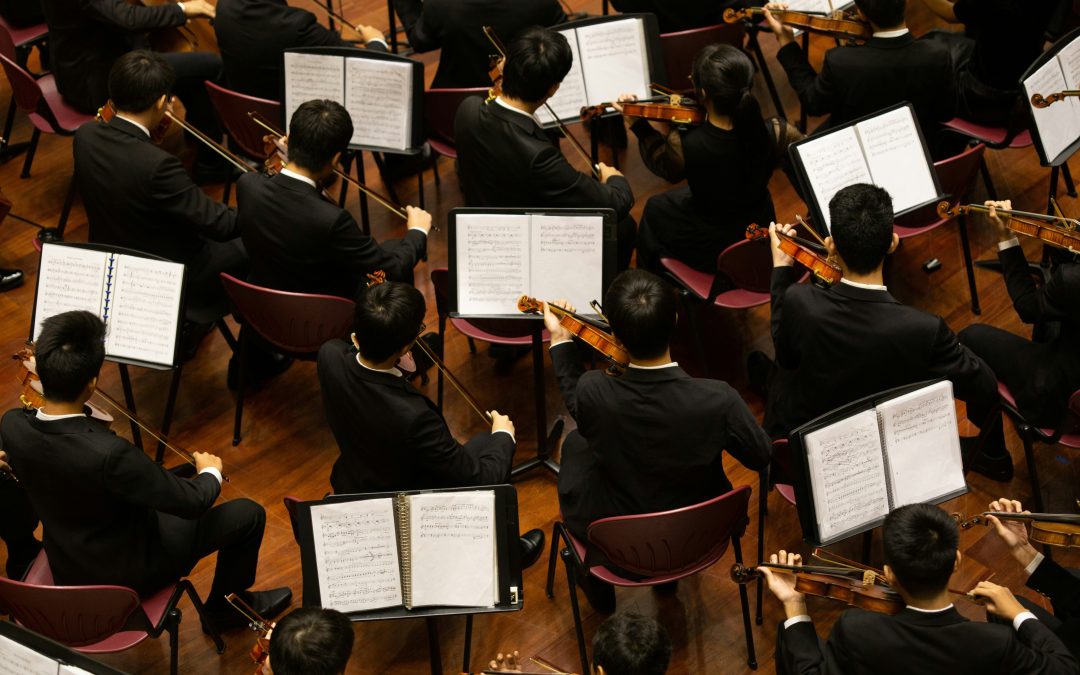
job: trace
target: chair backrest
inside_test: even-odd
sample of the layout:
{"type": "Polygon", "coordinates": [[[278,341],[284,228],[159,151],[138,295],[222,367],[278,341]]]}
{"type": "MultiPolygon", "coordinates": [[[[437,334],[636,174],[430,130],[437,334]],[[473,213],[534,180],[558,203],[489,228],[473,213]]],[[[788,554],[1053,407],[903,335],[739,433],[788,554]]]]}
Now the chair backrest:
{"type": "Polygon", "coordinates": [[[205,85],[210,99],[234,149],[255,160],[265,159],[266,155],[263,139],[267,132],[249,118],[248,112],[257,112],[268,121],[276,124],[281,115],[281,104],[277,101],[245,95],[207,81],[205,85]]]}
{"type": "MultiPolygon", "coordinates": [[[[946,200],[953,204],[966,201],[973,190],[979,175],[979,169],[987,147],[983,144],[978,144],[955,156],[939,161],[934,164],[946,200]]],[[[918,227],[934,223],[940,220],[937,214],[937,201],[914,211],[897,218],[896,223],[901,226],[918,227]]]]}
{"type": "Polygon", "coordinates": [[[44,100],[44,95],[39,85],[32,75],[19,66],[14,58],[8,56],[0,50],[0,63],[10,83],[17,107],[25,114],[37,113],[46,116],[51,123],[55,124],[52,114],[44,100]]]}
{"type": "Polygon", "coordinates": [[[10,59],[14,62],[18,62],[16,46],[11,31],[10,25],[0,17],[0,54],[10,59]]]}
{"type": "Polygon", "coordinates": [[[767,238],[757,240],[742,240],[729,246],[719,254],[717,261],[717,271],[731,281],[738,288],[750,291],[768,293],[770,289],[772,262],[770,243],[767,238]]]}
{"type": "Polygon", "coordinates": [[[651,577],[681,574],[702,569],[714,563],[724,554],[731,538],[742,536],[748,521],[747,511],[751,488],[745,485],[733,489],[728,493],[698,504],[663,512],[606,518],[593,522],[587,530],[588,542],[615,565],[629,572],[651,577]]]}
{"type": "Polygon", "coordinates": [[[64,586],[38,585],[0,578],[0,610],[31,630],[65,645],[76,647],[98,643],[127,627],[129,618],[140,606],[140,599],[133,589],[116,586],[64,586]]]}
{"type": "Polygon", "coordinates": [[[292,355],[302,356],[315,354],[326,341],[346,335],[352,323],[355,304],[350,300],[334,296],[285,292],[256,286],[222,272],[221,278],[227,293],[244,322],[275,347],[292,355]]]}
{"type": "Polygon", "coordinates": [[[437,88],[425,91],[423,100],[425,129],[429,139],[454,147],[454,122],[457,110],[463,101],[472,96],[487,96],[488,88],[469,88],[441,89],[437,88]]]}
{"type": "Polygon", "coordinates": [[[689,78],[694,59],[700,50],[706,46],[717,43],[728,44],[742,49],[745,38],[745,28],[741,22],[731,24],[722,24],[660,35],[660,42],[666,70],[666,86],[678,91],[689,91],[694,88],[689,78]]]}

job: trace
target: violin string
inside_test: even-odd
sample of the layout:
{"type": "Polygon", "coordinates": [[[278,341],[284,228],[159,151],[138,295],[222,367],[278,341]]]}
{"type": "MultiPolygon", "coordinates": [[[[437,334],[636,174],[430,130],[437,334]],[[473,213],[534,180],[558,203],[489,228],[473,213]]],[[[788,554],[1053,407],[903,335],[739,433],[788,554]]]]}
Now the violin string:
{"type": "Polygon", "coordinates": [[[459,392],[469,405],[481,418],[487,424],[492,424],[492,419],[489,414],[480,409],[479,405],[472,396],[457,379],[455,375],[447,368],[422,339],[417,339],[415,343],[444,375],[454,388],[459,392]]]}

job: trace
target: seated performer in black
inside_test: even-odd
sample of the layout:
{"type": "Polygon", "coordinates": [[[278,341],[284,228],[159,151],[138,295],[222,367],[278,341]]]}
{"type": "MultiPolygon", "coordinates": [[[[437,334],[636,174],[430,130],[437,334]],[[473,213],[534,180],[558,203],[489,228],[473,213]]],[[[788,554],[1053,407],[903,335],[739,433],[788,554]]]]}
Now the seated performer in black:
{"type": "MultiPolygon", "coordinates": [[[[931,31],[926,38],[943,41],[952,52],[958,92],[958,116],[978,123],[998,126],[1010,123],[1010,114],[1023,94],[1019,85],[1021,76],[1043,52],[1047,38],[1046,33],[1059,4],[1051,0],[922,0],[923,4],[940,18],[951,23],[963,23],[964,32],[931,31]]],[[[1026,124],[1026,106],[1020,106],[1021,110],[1026,124]]]]}
{"type": "MultiPolygon", "coordinates": [[[[343,494],[491,485],[507,481],[515,448],[514,426],[509,417],[490,410],[491,431],[478,434],[463,445],[455,439],[437,407],[406,380],[396,365],[423,332],[426,307],[423,295],[412,286],[390,281],[363,289],[357,297],[352,344],[340,339],[325,343],[318,353],[317,368],[327,420],[339,447],[340,455],[329,478],[334,493],[343,494]]],[[[523,536],[523,567],[538,559],[543,545],[543,531],[534,529],[523,536]]]]}
{"type": "Polygon", "coordinates": [[[524,29],[534,26],[550,27],[566,22],[567,18],[559,0],[393,0],[393,6],[401,19],[411,48],[419,54],[441,49],[432,88],[460,88],[489,86],[491,82],[489,74],[490,57],[497,52],[482,29],[489,25],[502,40],[511,39],[524,29]]]}
{"type": "Polygon", "coordinates": [[[17,580],[21,579],[41,549],[41,544],[34,535],[39,521],[22,485],[12,476],[7,460],[7,454],[0,449],[0,513],[5,514],[0,520],[0,538],[6,546],[7,554],[5,571],[8,577],[17,580]]]}
{"type": "Polygon", "coordinates": [[[593,671],[595,675],[663,675],[667,672],[672,650],[671,640],[666,629],[655,619],[631,612],[611,616],[600,625],[593,639],[593,671]]]}
{"type": "Polygon", "coordinates": [[[268,675],[340,675],[344,673],[353,649],[354,633],[351,621],[343,614],[333,609],[307,607],[294,610],[277,622],[270,636],[269,657],[265,665],[269,667],[268,675]]]}
{"type": "Polygon", "coordinates": [[[637,240],[637,267],[658,270],[660,257],[673,257],[701,271],[715,272],[717,257],[727,246],[743,239],[746,227],[752,223],[767,223],[776,219],[768,184],[778,158],[772,129],[787,131],[781,119],[764,122],[759,105],[750,90],[755,67],[742,51],[729,45],[717,44],[706,47],[695,57],[692,76],[697,98],[708,110],[708,122],[688,129],[675,127],[662,134],[645,119],[638,118],[630,127],[639,140],[641,157],[650,171],[674,184],[686,178],[686,185],[650,198],[645,207],[637,240]]]}
{"type": "MultiPolygon", "coordinates": [[[[305,47],[356,47],[355,43],[345,39],[340,33],[328,29],[319,22],[319,17],[306,9],[290,6],[286,0],[218,0],[214,27],[224,67],[225,83],[231,89],[252,96],[273,100],[280,100],[283,74],[282,52],[286,49],[305,47]]],[[[380,31],[370,26],[361,25],[348,33],[348,37],[362,41],[369,50],[387,52],[385,39],[380,31]]]]}
{"type": "MultiPolygon", "coordinates": [[[[580,355],[568,331],[545,306],[545,324],[551,334],[551,358],[564,402],[579,427],[564,440],[558,485],[560,509],[572,534],[584,541],[588,525],[599,518],[669,510],[705,501],[733,488],[722,467],[725,449],[749,469],[759,470],[768,465],[772,444],[735,390],[722,381],[689,377],[671,358],[669,344],[676,322],[676,294],[661,278],[643,270],[630,270],[617,276],[606,293],[604,309],[614,335],[631,356],[629,368],[619,377],[608,377],[600,371],[583,372],[580,355]]],[[[590,576],[582,585],[595,609],[610,612],[615,608],[614,589],[590,576]]]]}
{"type": "MultiPolygon", "coordinates": [[[[1080,387],[1080,357],[1075,348],[1080,338],[1080,264],[1065,261],[1055,266],[1047,283],[1037,284],[1031,275],[1024,252],[1015,236],[1010,236],[999,244],[999,259],[1003,266],[1007,290],[1017,313],[1024,323],[1033,324],[1053,322],[1058,328],[1047,342],[1036,342],[996,327],[984,324],[972,324],[959,333],[960,341],[989,364],[999,380],[1009,387],[1020,411],[1030,423],[1043,427],[1056,427],[1064,416],[1070,396],[1080,387]]],[[[997,207],[1009,209],[1012,202],[986,202],[993,209],[991,218],[1004,230],[1004,224],[994,211],[997,207]]]]}
{"type": "MultiPolygon", "coordinates": [[[[803,594],[796,592],[794,575],[781,570],[761,569],[773,594],[783,603],[786,619],[778,626],[776,660],[778,675],[831,673],[885,675],[919,673],[1009,673],[1015,675],[1080,674],[1080,666],[1053,632],[1020,604],[1007,588],[983,580],[971,592],[985,602],[987,611],[1012,625],[968,621],[953,607],[948,581],[963,559],[958,547],[959,534],[956,521],[939,507],[928,504],[912,504],[898,508],[887,516],[882,529],[885,580],[897,591],[908,606],[895,616],[853,608],[844,612],[833,628],[827,642],[822,646],[807,609],[803,594]]],[[[781,551],[770,556],[770,563],[801,565],[801,555],[781,551]]]]}
{"type": "Polygon", "coordinates": [[[47,319],[36,342],[36,367],[44,391],[45,405],[38,411],[18,409],[7,412],[0,422],[0,438],[13,468],[44,526],[44,547],[56,582],[62,585],[110,584],[131,587],[141,594],[154,592],[188,574],[200,559],[218,552],[214,578],[206,603],[207,612],[218,629],[244,625],[245,621],[224,599],[227,594],[237,592],[263,616],[272,618],[291,603],[289,588],[255,592],[248,591],[254,582],[265,522],[264,508],[247,498],[235,498],[214,507],[221,490],[221,459],[208,453],[194,453],[196,476],[186,480],[154,463],[142,451],[84,413],[84,404],[93,394],[104,358],[104,323],[88,311],[69,311],[47,319]]]}
{"type": "Polygon", "coordinates": [[[829,254],[836,254],[844,279],[827,290],[812,284],[796,284],[799,276],[792,259],[777,248],[775,229],[792,233],[792,226],[773,227],[772,332],[776,362],[769,384],[764,428],[775,438],[784,437],[801,424],[852,401],[902,385],[939,378],[951,379],[956,397],[967,403],[967,418],[981,428],[981,454],[968,453],[965,466],[996,480],[1010,480],[1013,464],[1005,446],[995,378],[988,365],[961,344],[943,319],[897,302],[882,283],[885,257],[897,247],[891,198],[887,191],[872,185],[858,184],[842,189],[829,203],[832,236],[824,240],[829,254]]]}
{"type": "Polygon", "coordinates": [[[363,232],[349,211],[322,197],[322,188],[335,180],[334,170],[353,133],[353,124],[347,109],[328,99],[304,102],[293,114],[287,138],[289,163],[273,178],[255,172],[241,176],[237,185],[237,204],[239,228],[251,261],[250,281],[282,291],[328,294],[351,298],[366,281],[366,274],[379,270],[385,271],[389,279],[412,283],[414,265],[424,256],[432,215],[418,208],[406,207],[409,228],[403,239],[387,241],[381,244],[363,232]]]}
{"type": "Polygon", "coordinates": [[[489,104],[480,97],[468,98],[458,109],[455,122],[455,140],[458,152],[461,183],[467,205],[475,207],[541,208],[612,208],[620,222],[618,229],[618,264],[620,269],[628,268],[634,245],[636,224],[629,214],[635,200],[630,185],[619,171],[600,162],[598,180],[575,169],[532,116],[556,92],[572,65],[573,56],[566,37],[550,29],[529,28],[508,43],[501,96],[489,104]]]}
{"type": "Polygon", "coordinates": [[[150,132],[162,119],[168,106],[174,78],[172,69],[160,55],[145,50],[126,53],[115,62],[109,77],[109,97],[119,111],[109,123],[90,121],[75,133],[73,148],[75,176],[87,214],[90,242],[119,246],[154,254],[186,265],[186,307],[222,315],[226,312],[219,273],[246,275],[247,259],[237,228],[235,210],[211,198],[191,180],[179,158],[152,143],[150,132]]]}

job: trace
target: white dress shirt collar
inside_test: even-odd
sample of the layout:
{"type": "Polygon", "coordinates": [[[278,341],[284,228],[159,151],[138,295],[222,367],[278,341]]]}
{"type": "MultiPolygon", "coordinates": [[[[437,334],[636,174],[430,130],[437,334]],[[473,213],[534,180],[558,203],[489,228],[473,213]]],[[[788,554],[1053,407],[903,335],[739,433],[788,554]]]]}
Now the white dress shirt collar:
{"type": "Polygon", "coordinates": [[[318,186],[315,181],[308,177],[297,173],[287,168],[282,168],[279,173],[288,177],[305,183],[318,190],[318,186]]]}
{"type": "Polygon", "coordinates": [[[847,285],[854,287],[868,290],[887,291],[886,285],[870,284],[852,281],[846,278],[841,278],[840,282],[847,285]]]}

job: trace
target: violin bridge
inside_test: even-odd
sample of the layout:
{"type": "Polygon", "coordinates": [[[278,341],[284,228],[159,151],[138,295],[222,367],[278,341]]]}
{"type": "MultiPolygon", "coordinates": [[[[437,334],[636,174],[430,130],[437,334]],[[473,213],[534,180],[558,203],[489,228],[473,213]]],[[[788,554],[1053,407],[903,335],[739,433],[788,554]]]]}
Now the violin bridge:
{"type": "Polygon", "coordinates": [[[863,578],[862,583],[865,586],[871,586],[875,583],[877,575],[874,571],[870,570],[865,570],[863,574],[863,578]]]}

